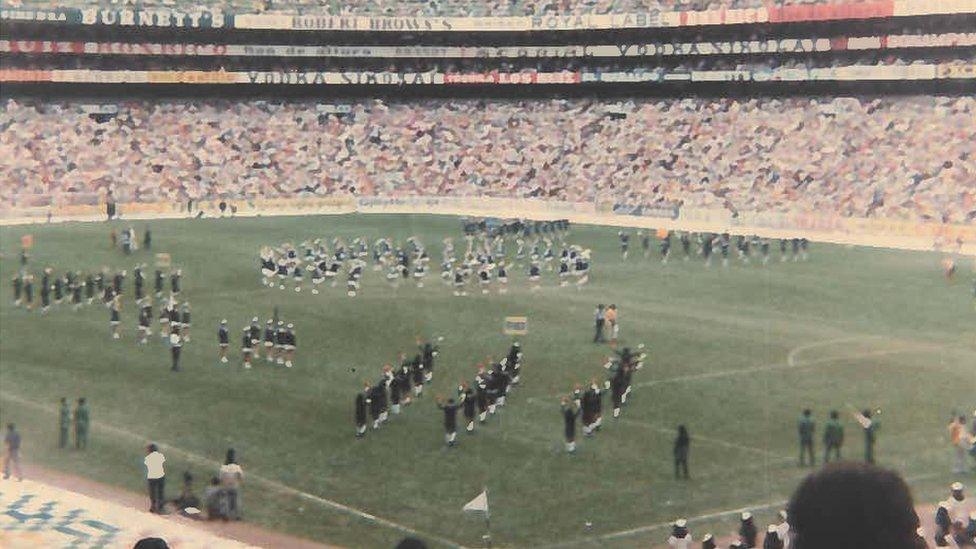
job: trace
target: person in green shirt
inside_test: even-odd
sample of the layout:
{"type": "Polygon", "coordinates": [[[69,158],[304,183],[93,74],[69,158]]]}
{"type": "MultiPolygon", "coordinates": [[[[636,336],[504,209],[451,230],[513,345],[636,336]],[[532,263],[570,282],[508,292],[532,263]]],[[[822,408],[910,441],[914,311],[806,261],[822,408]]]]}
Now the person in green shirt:
{"type": "Polygon", "coordinates": [[[69,442],[69,435],[71,423],[71,411],[66,398],[62,397],[60,400],[59,419],[59,448],[63,449],[67,447],[69,442]]]}
{"type": "Polygon", "coordinates": [[[800,443],[800,467],[805,465],[805,458],[809,457],[809,466],[815,466],[815,461],[813,443],[815,428],[815,423],[811,416],[812,413],[810,409],[805,409],[798,421],[798,432],[800,443]]]}
{"type": "Polygon", "coordinates": [[[825,425],[824,436],[825,453],[823,462],[828,463],[832,452],[835,460],[841,460],[841,449],[844,438],[844,428],[839,419],[839,414],[836,410],[830,411],[830,418],[825,425]]]}
{"type": "Polygon", "coordinates": [[[90,423],[90,411],[85,398],[79,398],[74,414],[75,430],[75,440],[77,449],[86,449],[88,442],[88,435],[90,423]]]}

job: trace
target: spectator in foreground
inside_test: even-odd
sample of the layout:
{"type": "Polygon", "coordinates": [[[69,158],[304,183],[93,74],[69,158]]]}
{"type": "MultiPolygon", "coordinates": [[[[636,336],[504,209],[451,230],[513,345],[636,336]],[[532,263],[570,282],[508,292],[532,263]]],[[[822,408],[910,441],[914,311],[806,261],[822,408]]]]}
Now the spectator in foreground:
{"type": "Polygon", "coordinates": [[[165,474],[163,465],[165,461],[165,457],[158,449],[157,444],[151,443],[146,448],[147,454],[144,459],[144,463],[146,467],[148,487],[151,506],[149,513],[162,513],[165,500],[164,493],[165,474]]]}
{"type": "Polygon", "coordinates": [[[925,542],[918,536],[919,520],[915,512],[912,495],[905,481],[895,472],[868,464],[842,462],[827,465],[804,479],[794,493],[788,507],[791,528],[794,534],[793,549],[925,549],[925,542]]]}
{"type": "Polygon", "coordinates": [[[417,538],[413,537],[406,537],[399,542],[396,546],[396,549],[426,549],[427,545],[421,540],[417,538]]]}
{"type": "Polygon", "coordinates": [[[132,549],[169,549],[169,546],[164,539],[152,537],[154,538],[145,538],[138,540],[132,549]]]}
{"type": "Polygon", "coordinates": [[[7,428],[7,433],[4,438],[3,477],[5,480],[10,478],[12,471],[19,481],[23,479],[20,463],[20,455],[21,435],[17,432],[14,423],[8,423],[7,428]]]}
{"type": "Polygon", "coordinates": [[[236,454],[233,448],[227,450],[225,464],[221,466],[219,472],[221,485],[225,491],[227,502],[227,513],[229,518],[233,520],[240,520],[241,516],[240,507],[240,486],[243,480],[243,473],[242,469],[236,462],[236,454]]]}
{"type": "Polygon", "coordinates": [[[757,546],[758,531],[755,525],[753,517],[750,512],[742,512],[740,520],[740,525],[738,533],[739,540],[744,547],[749,548],[753,548],[757,546]]]}
{"type": "Polygon", "coordinates": [[[671,548],[678,549],[691,549],[693,541],[692,536],[687,527],[687,521],[684,519],[679,519],[674,522],[671,535],[668,539],[668,543],[671,548]]]}

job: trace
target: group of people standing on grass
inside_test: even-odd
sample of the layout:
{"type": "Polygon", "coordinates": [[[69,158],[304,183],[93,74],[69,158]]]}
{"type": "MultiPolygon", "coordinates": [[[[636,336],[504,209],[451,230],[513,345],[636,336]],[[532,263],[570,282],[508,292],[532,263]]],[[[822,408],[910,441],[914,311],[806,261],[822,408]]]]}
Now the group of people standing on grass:
{"type": "Polygon", "coordinates": [[[609,342],[616,345],[619,335],[619,325],[618,310],[616,304],[611,304],[607,306],[601,303],[597,307],[594,313],[595,329],[594,334],[593,343],[605,343],[608,341],[607,336],[609,333],[609,342]]]}
{"type": "Polygon", "coordinates": [[[184,472],[180,496],[171,500],[165,500],[165,485],[166,477],[165,468],[166,458],[157,444],[151,443],[146,446],[144,460],[150,505],[149,513],[165,514],[173,511],[192,518],[205,518],[209,520],[240,520],[242,516],[241,491],[244,480],[243,468],[237,462],[236,451],[232,448],[227,450],[224,462],[220,467],[216,475],[211,478],[202,500],[196,496],[193,487],[193,476],[189,471],[184,472]]]}
{"type": "MultiPolygon", "coordinates": [[[[845,431],[844,426],[840,420],[840,413],[836,410],[832,410],[825,425],[823,436],[824,452],[823,459],[824,463],[840,460],[843,446],[845,441],[845,431]]],[[[816,423],[810,409],[804,409],[797,423],[797,429],[800,449],[799,460],[799,465],[812,467],[816,465],[814,446],[816,423]]],[[[853,411],[852,416],[862,429],[864,437],[864,461],[868,463],[875,463],[875,447],[881,426],[879,418],[880,410],[873,412],[869,408],[859,412],[853,411]]]]}
{"type": "Polygon", "coordinates": [[[74,447],[79,450],[87,449],[91,422],[91,413],[86,398],[79,398],[73,413],[66,398],[62,397],[60,401],[59,412],[59,430],[58,447],[62,449],[68,448],[70,441],[70,433],[73,426],[74,429],[74,447]]]}
{"type": "MultiPolygon", "coordinates": [[[[703,259],[705,268],[710,268],[714,257],[721,256],[722,267],[729,267],[730,253],[734,252],[738,260],[743,264],[750,264],[754,258],[763,266],[767,266],[771,260],[771,250],[774,240],[753,235],[732,235],[728,233],[693,233],[686,231],[677,232],[666,229],[658,229],[655,234],[658,241],[661,264],[667,264],[672,254],[672,240],[676,238],[681,247],[683,260],[688,261],[694,256],[699,256],[703,259]]],[[[801,237],[794,238],[782,238],[778,240],[780,262],[794,261],[806,261],[809,257],[809,240],[801,237]]],[[[637,230],[636,237],[640,242],[644,258],[649,258],[652,253],[652,232],[648,230],[637,230]]],[[[631,234],[621,229],[618,234],[622,260],[626,261],[629,256],[631,234]]]]}

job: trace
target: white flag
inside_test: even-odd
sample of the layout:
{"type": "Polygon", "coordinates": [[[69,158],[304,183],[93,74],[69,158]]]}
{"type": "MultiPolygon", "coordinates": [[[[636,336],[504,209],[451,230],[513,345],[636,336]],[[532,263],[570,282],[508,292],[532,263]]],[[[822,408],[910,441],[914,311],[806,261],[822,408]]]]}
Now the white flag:
{"type": "Polygon", "coordinates": [[[487,513],[489,512],[487,490],[485,490],[462,507],[462,511],[479,511],[487,513]]]}

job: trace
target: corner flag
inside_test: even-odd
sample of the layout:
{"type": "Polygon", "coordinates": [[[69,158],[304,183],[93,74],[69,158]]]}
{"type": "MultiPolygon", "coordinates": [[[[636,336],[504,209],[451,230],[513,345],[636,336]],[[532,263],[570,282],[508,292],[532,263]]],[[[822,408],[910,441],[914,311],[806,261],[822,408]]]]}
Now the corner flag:
{"type": "Polygon", "coordinates": [[[484,512],[487,516],[489,513],[489,509],[487,489],[463,506],[462,511],[484,512]]]}

